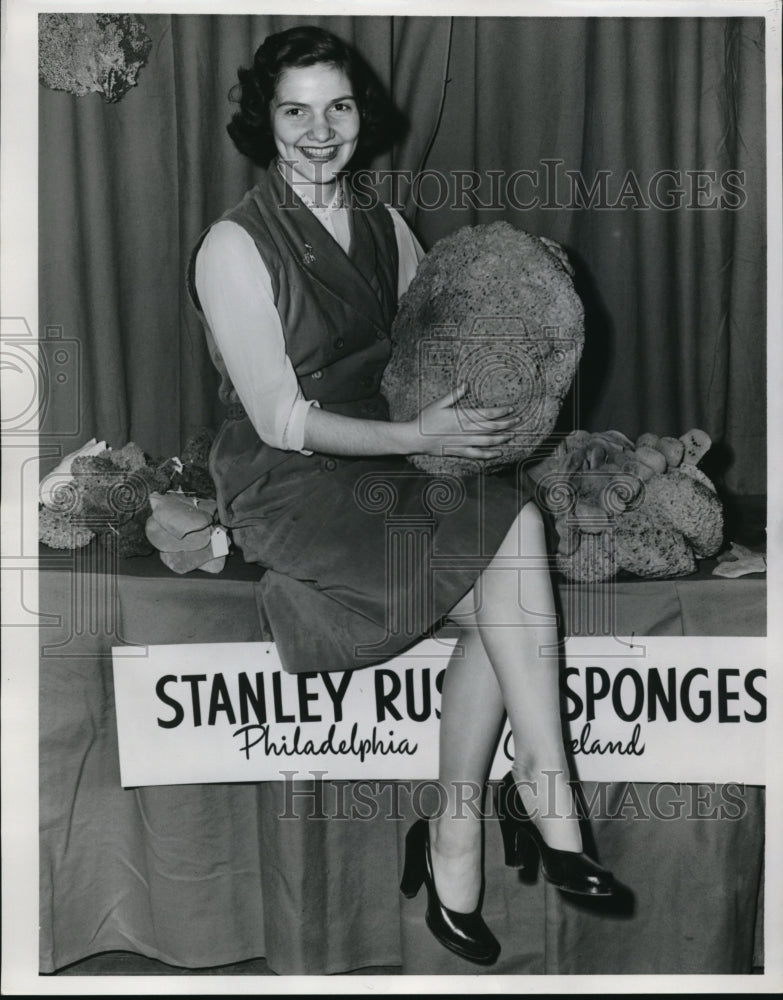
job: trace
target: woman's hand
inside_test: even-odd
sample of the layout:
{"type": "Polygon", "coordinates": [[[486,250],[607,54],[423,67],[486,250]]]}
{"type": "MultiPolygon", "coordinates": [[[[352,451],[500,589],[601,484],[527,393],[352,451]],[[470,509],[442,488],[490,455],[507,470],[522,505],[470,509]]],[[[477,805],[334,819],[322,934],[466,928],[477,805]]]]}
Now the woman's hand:
{"type": "Polygon", "coordinates": [[[467,384],[422,408],[417,417],[408,421],[376,421],[344,416],[314,407],[308,408],[305,426],[304,445],[307,450],[336,455],[373,456],[389,454],[406,455],[420,454],[443,455],[477,459],[488,459],[500,456],[500,447],[514,436],[508,432],[520,422],[510,406],[480,408],[460,407],[456,405],[468,390],[467,384]]]}
{"type": "Polygon", "coordinates": [[[550,253],[558,259],[568,274],[572,277],[574,276],[574,269],[563,247],[556,241],[550,238],[541,236],[540,239],[550,253]]]}
{"type": "Polygon", "coordinates": [[[514,435],[508,431],[518,423],[518,418],[513,415],[513,407],[507,406],[471,408],[456,405],[469,389],[465,383],[445,396],[423,407],[418,416],[406,424],[413,438],[411,454],[443,455],[477,459],[495,458],[501,453],[499,447],[509,441],[514,435]]]}

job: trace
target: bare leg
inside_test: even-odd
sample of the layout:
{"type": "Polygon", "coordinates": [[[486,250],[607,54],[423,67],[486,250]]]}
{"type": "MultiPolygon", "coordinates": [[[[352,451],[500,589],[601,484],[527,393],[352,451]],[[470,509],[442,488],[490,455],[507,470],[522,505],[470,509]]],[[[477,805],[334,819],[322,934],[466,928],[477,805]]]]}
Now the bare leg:
{"type": "MultiPolygon", "coordinates": [[[[492,667],[472,616],[473,626],[463,628],[460,636],[463,658],[453,657],[447,669],[441,704],[439,780],[445,795],[445,808],[440,816],[430,822],[431,855],[437,892],[443,905],[458,912],[471,912],[477,906],[481,885],[481,834],[480,811],[485,782],[504,717],[503,699],[492,667]]],[[[473,604],[472,591],[459,607],[468,611],[473,604]]]]}
{"type": "Polygon", "coordinates": [[[512,769],[522,800],[549,846],[563,850],[582,851],[582,841],[570,786],[560,720],[558,661],[554,651],[558,639],[551,581],[546,560],[546,540],[540,511],[532,504],[525,505],[481,579],[480,602],[476,612],[481,637],[498,680],[514,738],[515,757],[512,769]]]}
{"type": "Polygon", "coordinates": [[[464,803],[472,786],[484,787],[505,710],[510,718],[516,755],[512,768],[523,803],[550,845],[565,850],[581,851],[581,836],[573,808],[559,712],[558,661],[554,651],[558,639],[551,582],[546,556],[546,541],[540,512],[529,503],[521,511],[493,559],[474,588],[452,613],[468,622],[461,635],[465,657],[452,659],[447,670],[441,709],[439,777],[448,805],[440,817],[430,823],[431,850],[436,886],[442,905],[459,912],[471,912],[477,905],[481,883],[481,824],[464,803]],[[541,655],[540,648],[549,646],[551,655],[541,655]]]}

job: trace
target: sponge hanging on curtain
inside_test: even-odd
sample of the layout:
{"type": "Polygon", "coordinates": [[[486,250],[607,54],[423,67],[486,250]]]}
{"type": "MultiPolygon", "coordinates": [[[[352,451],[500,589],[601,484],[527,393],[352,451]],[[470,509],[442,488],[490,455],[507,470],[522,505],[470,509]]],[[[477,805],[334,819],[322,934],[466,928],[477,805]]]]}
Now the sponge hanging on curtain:
{"type": "Polygon", "coordinates": [[[68,14],[43,14],[39,16],[39,80],[48,88],[67,92],[80,96],[93,92],[99,93],[108,104],[119,101],[130,88],[136,85],[139,70],[146,64],[153,42],[146,32],[144,23],[136,14],[68,14]]]}

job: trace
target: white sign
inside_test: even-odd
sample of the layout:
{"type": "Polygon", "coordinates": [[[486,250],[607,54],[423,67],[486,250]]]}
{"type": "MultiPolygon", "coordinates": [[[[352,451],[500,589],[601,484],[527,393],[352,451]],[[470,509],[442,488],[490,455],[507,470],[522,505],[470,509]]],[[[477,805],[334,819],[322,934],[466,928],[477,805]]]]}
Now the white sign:
{"type": "MultiPolygon", "coordinates": [[[[440,689],[455,639],[435,638],[423,641],[406,654],[379,666],[346,672],[289,674],[283,671],[274,643],[203,644],[148,646],[144,657],[137,646],[112,650],[122,782],[124,786],[268,780],[320,772],[328,779],[431,779],[436,778],[440,689]]],[[[563,674],[569,752],[580,780],[765,783],[766,655],[764,638],[656,637],[618,640],[613,655],[606,655],[606,638],[568,639],[563,674]]],[[[506,728],[490,776],[502,777],[513,756],[513,742],[506,728]]]]}

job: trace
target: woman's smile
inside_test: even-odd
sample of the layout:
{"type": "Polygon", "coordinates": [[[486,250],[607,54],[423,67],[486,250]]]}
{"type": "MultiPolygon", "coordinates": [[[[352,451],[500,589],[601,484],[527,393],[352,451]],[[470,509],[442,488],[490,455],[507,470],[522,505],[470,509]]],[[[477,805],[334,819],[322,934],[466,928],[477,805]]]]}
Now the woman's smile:
{"type": "Polygon", "coordinates": [[[343,71],[328,63],[318,63],[311,66],[290,68],[284,71],[278,83],[271,111],[271,121],[274,140],[288,179],[298,190],[319,202],[333,191],[336,178],[346,167],[355,151],[360,131],[360,114],[350,81],[343,71]]]}
{"type": "Polygon", "coordinates": [[[331,160],[338,152],[340,148],[337,144],[326,147],[317,147],[299,146],[300,151],[310,160],[323,162],[331,160]]]}

